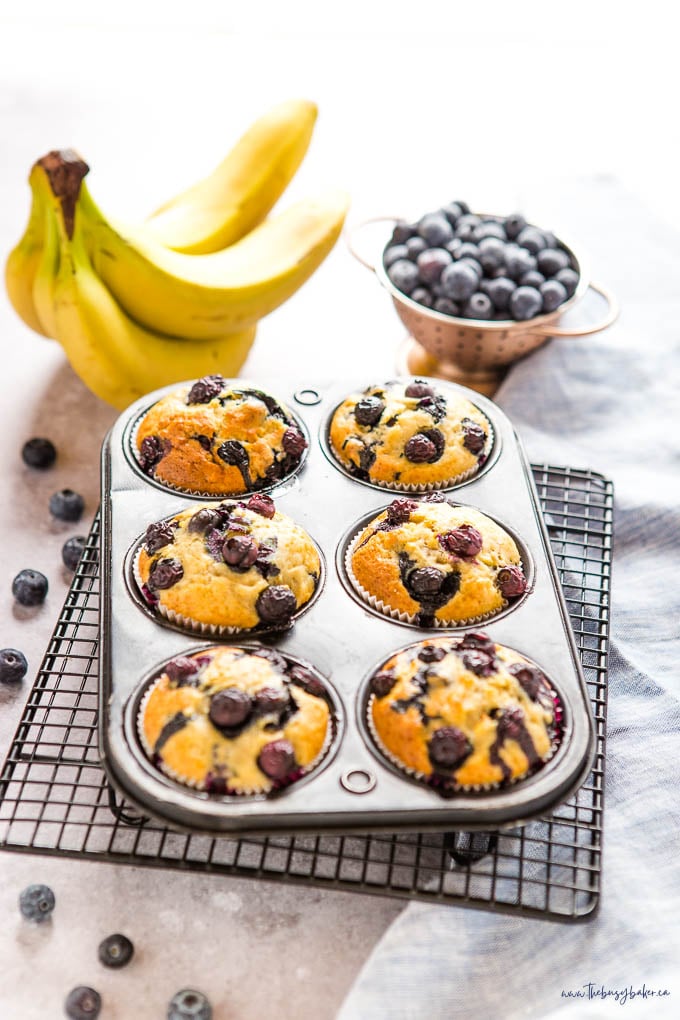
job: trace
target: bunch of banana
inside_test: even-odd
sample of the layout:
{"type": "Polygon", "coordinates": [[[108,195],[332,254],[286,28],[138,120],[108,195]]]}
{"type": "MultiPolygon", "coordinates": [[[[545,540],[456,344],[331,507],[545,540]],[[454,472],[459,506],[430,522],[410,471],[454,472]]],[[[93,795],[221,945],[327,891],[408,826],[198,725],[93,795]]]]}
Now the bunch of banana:
{"type": "Polygon", "coordinates": [[[254,339],[258,320],[291,296],[320,264],[338,239],[347,209],[347,195],[336,191],[300,202],[273,218],[264,219],[298,168],[309,144],[316,115],[314,104],[294,100],[278,107],[256,122],[212,175],[165,204],[141,226],[129,227],[113,223],[98,208],[83,181],[89,167],[72,151],[52,152],[35,164],[29,178],[33,199],[27,231],[9,257],[6,268],[7,291],[15,310],[32,329],[60,341],[74,370],[95,394],[121,409],[151,389],[215,371],[227,376],[238,374],[254,339]]]}

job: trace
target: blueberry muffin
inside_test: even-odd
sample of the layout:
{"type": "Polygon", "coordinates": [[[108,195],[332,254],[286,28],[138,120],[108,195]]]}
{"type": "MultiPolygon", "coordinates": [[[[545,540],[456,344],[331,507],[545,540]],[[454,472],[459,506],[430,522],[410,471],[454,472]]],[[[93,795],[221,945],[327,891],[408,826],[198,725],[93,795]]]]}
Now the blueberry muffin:
{"type": "Polygon", "coordinates": [[[293,473],[301,461],[308,442],[293,415],[270,395],[254,389],[232,387],[219,375],[211,375],[159,400],[144,415],[134,435],[135,452],[141,467],[151,478],[178,490],[218,496],[238,495],[270,487],[293,473]]]}
{"type": "Polygon", "coordinates": [[[396,499],[370,522],[350,545],[346,562],[349,577],[363,598],[380,610],[400,620],[426,626],[455,626],[496,613],[525,592],[527,585],[519,552],[515,542],[501,526],[478,510],[448,502],[441,493],[430,493],[417,500],[403,497],[396,499]]]}
{"type": "Polygon", "coordinates": [[[486,634],[471,632],[457,638],[437,638],[412,645],[388,659],[371,677],[368,707],[368,725],[380,750],[394,763],[412,775],[444,790],[498,786],[527,777],[552,756],[560,735],[561,707],[543,672],[515,650],[494,643],[486,634]]]}
{"type": "Polygon", "coordinates": [[[412,381],[397,380],[350,395],[336,409],[331,419],[329,439],[332,452],[345,469],[356,478],[388,487],[413,491],[442,487],[460,482],[475,473],[488,457],[492,442],[492,427],[480,410],[465,398],[437,387],[434,382],[417,379],[412,381]]]}
{"type": "Polygon", "coordinates": [[[320,554],[310,536],[290,518],[276,510],[272,499],[264,493],[256,493],[248,500],[199,505],[148,527],[135,561],[135,576],[143,597],[153,609],[171,621],[190,629],[212,632],[286,627],[297,612],[311,600],[318,586],[321,570],[320,554]]]}
{"type": "Polygon", "coordinates": [[[328,747],[332,734],[332,720],[327,692],[321,680],[307,668],[271,649],[247,649],[233,646],[207,649],[188,656],[180,656],[168,662],[142,701],[138,719],[139,737],[149,758],[163,772],[186,786],[220,795],[269,792],[292,783],[313,768],[328,747]]]}

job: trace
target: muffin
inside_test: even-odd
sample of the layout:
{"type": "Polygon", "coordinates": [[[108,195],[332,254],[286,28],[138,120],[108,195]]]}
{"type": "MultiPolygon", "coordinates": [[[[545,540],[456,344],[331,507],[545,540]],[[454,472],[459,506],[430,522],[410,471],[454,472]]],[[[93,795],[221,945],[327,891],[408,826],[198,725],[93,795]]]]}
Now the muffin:
{"type": "Polygon", "coordinates": [[[159,770],[186,786],[216,794],[243,794],[266,793],[296,781],[318,764],[332,737],[332,718],[326,689],[320,679],[310,670],[270,648],[253,649],[229,646],[200,651],[190,656],[180,656],[168,662],[143,699],[138,716],[139,737],[146,753],[159,770]]]}
{"type": "Polygon", "coordinates": [[[272,397],[256,389],[232,387],[219,375],[211,375],[161,399],[146,412],[135,431],[133,442],[137,459],[143,471],[159,482],[172,488],[193,493],[220,496],[238,495],[271,487],[287,477],[298,468],[308,444],[299,423],[290,412],[272,397]]]}
{"type": "Polygon", "coordinates": [[[411,491],[422,491],[453,485],[472,476],[487,459],[492,445],[492,428],[485,415],[467,399],[438,387],[431,381],[418,379],[414,381],[394,381],[350,395],[336,409],[331,420],[329,434],[331,451],[342,466],[354,477],[389,488],[411,491]]]}
{"type": "Polygon", "coordinates": [[[362,597],[376,609],[400,621],[425,626],[455,626],[494,615],[525,592],[527,583],[517,545],[501,526],[478,510],[449,502],[439,493],[431,493],[418,500],[402,497],[396,499],[369,523],[350,544],[345,561],[349,579],[362,597]]]}
{"type": "Polygon", "coordinates": [[[320,555],[310,536],[290,518],[276,510],[272,498],[260,492],[247,500],[198,505],[149,526],[136,555],[134,573],[140,591],[149,606],[172,622],[189,629],[212,633],[263,628],[279,629],[289,625],[292,617],[313,598],[322,572],[320,555]]]}
{"type": "Polygon", "coordinates": [[[493,642],[486,634],[471,632],[457,638],[438,638],[414,644],[385,661],[369,680],[368,725],[379,749],[390,761],[413,776],[445,791],[497,787],[528,777],[553,755],[559,739],[559,726],[562,716],[560,703],[540,669],[516,651],[493,642]]]}

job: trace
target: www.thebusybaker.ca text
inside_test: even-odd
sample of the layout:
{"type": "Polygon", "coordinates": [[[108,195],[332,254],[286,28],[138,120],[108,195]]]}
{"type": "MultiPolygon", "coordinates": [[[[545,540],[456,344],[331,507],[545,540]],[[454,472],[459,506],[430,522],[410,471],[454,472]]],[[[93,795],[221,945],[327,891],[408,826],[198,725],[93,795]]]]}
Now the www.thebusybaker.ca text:
{"type": "Polygon", "coordinates": [[[632,985],[619,989],[610,989],[592,982],[588,982],[576,990],[561,990],[561,998],[582,998],[590,1000],[597,999],[605,1000],[610,998],[622,1005],[637,998],[645,1000],[653,998],[660,998],[669,997],[671,993],[668,989],[649,989],[644,983],[640,988],[634,989],[632,985]]]}

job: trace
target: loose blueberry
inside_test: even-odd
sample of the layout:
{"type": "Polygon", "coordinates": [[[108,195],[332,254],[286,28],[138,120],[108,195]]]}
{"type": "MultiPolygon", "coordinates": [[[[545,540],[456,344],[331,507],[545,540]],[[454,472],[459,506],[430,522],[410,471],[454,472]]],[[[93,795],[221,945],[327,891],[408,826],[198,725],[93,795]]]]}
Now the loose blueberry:
{"type": "Polygon", "coordinates": [[[504,312],[508,309],[511,296],[516,287],[515,282],[502,276],[486,282],[485,291],[489,297],[495,310],[500,312],[504,312]]]}
{"type": "Polygon", "coordinates": [[[517,281],[526,273],[532,270],[536,269],[536,259],[526,249],[513,245],[507,245],[505,253],[505,275],[512,280],[517,281]]]}
{"type": "Polygon", "coordinates": [[[455,258],[456,253],[464,242],[460,238],[454,237],[451,241],[447,242],[444,248],[455,258]]]}
{"type": "Polygon", "coordinates": [[[528,225],[521,231],[517,237],[517,242],[521,247],[525,248],[534,255],[546,248],[546,240],[542,231],[532,226],[528,225]]]}
{"type": "Polygon", "coordinates": [[[265,775],[274,780],[283,780],[292,772],[296,765],[294,749],[290,742],[284,739],[279,739],[266,744],[261,750],[257,760],[258,767],[265,775]]]}
{"type": "Polygon", "coordinates": [[[153,563],[149,574],[148,583],[149,587],[155,590],[167,589],[173,586],[181,580],[184,573],[182,564],[177,558],[162,558],[153,563]]]}
{"type": "Polygon", "coordinates": [[[445,267],[453,261],[452,256],[449,252],[442,248],[428,248],[418,256],[416,262],[421,282],[427,284],[432,284],[438,281],[445,267]]]}
{"type": "Polygon", "coordinates": [[[543,303],[543,299],[540,291],[532,287],[519,286],[513,293],[510,299],[510,312],[514,320],[523,321],[528,320],[536,316],[542,311],[543,303]]]}
{"type": "Polygon", "coordinates": [[[445,268],[440,279],[440,285],[443,295],[456,301],[465,301],[477,290],[479,276],[469,265],[456,262],[445,268]]]}
{"type": "Polygon", "coordinates": [[[383,261],[385,268],[389,268],[393,263],[400,259],[409,259],[409,252],[406,244],[398,244],[388,247],[385,251],[383,257],[383,261]]]}
{"type": "Polygon", "coordinates": [[[419,286],[414,289],[410,296],[413,301],[425,307],[431,308],[434,301],[431,291],[427,287],[419,286]]]}
{"type": "Polygon", "coordinates": [[[477,243],[487,239],[492,239],[504,242],[508,239],[504,228],[502,224],[494,219],[482,222],[474,231],[473,236],[477,243]]]}
{"type": "Polygon", "coordinates": [[[185,656],[179,656],[166,664],[165,668],[165,672],[170,681],[180,686],[185,685],[187,681],[196,676],[200,670],[202,663],[197,659],[185,656]]]}
{"type": "Polygon", "coordinates": [[[272,498],[266,494],[262,493],[257,493],[249,498],[247,505],[248,509],[268,519],[272,519],[275,515],[276,511],[274,502],[272,498]]]}
{"type": "Polygon", "coordinates": [[[405,396],[419,398],[435,395],[435,391],[432,386],[417,378],[414,382],[409,383],[405,389],[405,396]]]}
{"type": "Polygon", "coordinates": [[[437,247],[442,245],[453,238],[454,232],[450,223],[444,215],[436,213],[424,215],[418,222],[417,227],[418,233],[427,243],[431,247],[437,247]]]}
{"type": "Polygon", "coordinates": [[[144,547],[148,555],[152,555],[168,545],[174,543],[176,527],[171,521],[161,521],[149,525],[145,533],[144,540],[144,547]]]}
{"type": "Polygon", "coordinates": [[[63,521],[72,522],[78,522],[82,516],[84,509],[84,501],[82,496],[70,489],[65,489],[57,492],[52,495],[49,501],[49,509],[51,514],[56,518],[63,521]]]}
{"type": "Polygon", "coordinates": [[[391,241],[391,245],[402,244],[404,243],[416,234],[416,228],[415,226],[404,221],[398,221],[393,230],[391,241]]]}
{"type": "Polygon", "coordinates": [[[487,272],[504,266],[505,256],[505,246],[504,242],[496,237],[490,236],[481,240],[479,244],[479,251],[478,260],[484,270],[487,272]]]}
{"type": "Polygon", "coordinates": [[[403,293],[410,295],[419,282],[419,273],[415,263],[405,259],[400,259],[391,265],[387,270],[388,277],[394,286],[403,293]]]}
{"type": "Polygon", "coordinates": [[[216,727],[222,729],[230,729],[242,726],[252,713],[253,705],[251,698],[246,692],[235,687],[231,687],[219,691],[213,695],[210,701],[209,718],[216,727]]]}
{"type": "Polygon", "coordinates": [[[79,563],[87,542],[86,536],[73,536],[66,541],[62,547],[61,554],[63,563],[68,570],[75,571],[79,563]]]}
{"type": "Polygon", "coordinates": [[[538,700],[540,693],[547,691],[547,682],[543,673],[536,667],[528,663],[523,663],[519,662],[510,664],[507,668],[510,673],[517,678],[520,685],[529,697],[534,701],[538,700]]]}
{"type": "Polygon", "coordinates": [[[206,996],[202,993],[193,989],[184,989],[175,994],[168,1005],[167,1020],[212,1020],[212,1008],[206,996]]]}
{"type": "Polygon", "coordinates": [[[370,684],[372,693],[377,697],[381,698],[387,696],[396,684],[397,678],[393,670],[382,670],[372,676],[370,684]]]}
{"type": "Polygon", "coordinates": [[[22,652],[16,649],[10,648],[0,649],[0,682],[9,684],[20,683],[26,674],[28,666],[26,658],[22,652]]]}
{"type": "Polygon", "coordinates": [[[505,231],[508,238],[512,240],[518,237],[518,236],[526,226],[526,220],[520,213],[515,213],[505,218],[504,223],[505,231]]]}
{"type": "Polygon", "coordinates": [[[258,559],[259,549],[257,543],[252,537],[245,535],[238,535],[229,538],[225,541],[222,550],[223,557],[226,564],[232,567],[246,570],[253,566],[258,559]]]}
{"type": "Polygon", "coordinates": [[[568,268],[570,263],[569,255],[562,249],[548,248],[538,252],[537,263],[538,268],[546,277],[550,277],[554,276],[562,269],[568,268]]]}
{"type": "Polygon", "coordinates": [[[256,603],[256,611],[264,624],[277,624],[286,622],[293,614],[297,607],[297,601],[293,592],[287,585],[273,585],[263,590],[258,597],[256,603]]]}
{"type": "Polygon", "coordinates": [[[480,532],[472,525],[464,524],[438,536],[439,543],[446,551],[457,556],[470,559],[475,557],[482,550],[483,538],[480,532]]]}
{"type": "Polygon", "coordinates": [[[565,287],[568,296],[571,297],[577,288],[579,277],[578,273],[572,268],[566,268],[558,271],[554,278],[565,287]]]}
{"type": "Polygon", "coordinates": [[[496,578],[496,583],[502,595],[506,598],[511,598],[521,596],[526,590],[527,582],[521,568],[517,566],[502,567],[498,572],[496,578]]]}
{"type": "Polygon", "coordinates": [[[447,655],[445,648],[433,645],[424,645],[418,653],[418,659],[428,664],[440,661],[447,655]]]}
{"type": "Polygon", "coordinates": [[[478,264],[480,260],[480,248],[475,244],[471,242],[463,242],[456,250],[454,257],[456,261],[460,261],[462,259],[471,259],[478,264]]]}
{"type": "Polygon", "coordinates": [[[50,440],[45,438],[36,437],[29,440],[23,445],[21,453],[24,463],[28,466],[39,469],[46,469],[52,466],[56,460],[57,454],[56,448],[50,440]]]}
{"type": "Polygon", "coordinates": [[[97,991],[87,986],[80,986],[73,989],[69,994],[65,1002],[65,1012],[69,1020],[96,1020],[100,1013],[101,1007],[101,997],[97,991]]]}
{"type": "Polygon", "coordinates": [[[471,453],[478,454],[484,449],[488,435],[480,425],[468,418],[463,418],[461,423],[463,432],[463,444],[471,453]]]}
{"type": "Polygon", "coordinates": [[[19,899],[19,906],[22,916],[28,920],[41,923],[49,918],[55,906],[55,895],[49,886],[42,884],[33,884],[24,889],[21,893],[19,899]]]}
{"type": "Polygon", "coordinates": [[[465,213],[458,221],[456,225],[456,234],[462,241],[470,241],[474,236],[474,231],[482,222],[480,217],[474,214],[469,213],[465,213]]]}
{"type": "Polygon", "coordinates": [[[465,213],[469,211],[467,206],[463,203],[455,202],[451,202],[444,206],[441,211],[447,219],[451,225],[455,228],[459,220],[465,213]]]}
{"type": "Polygon", "coordinates": [[[436,730],[428,742],[428,752],[430,760],[434,767],[452,769],[462,763],[464,759],[468,757],[472,749],[466,736],[460,729],[450,726],[445,726],[436,730]]]}
{"type": "Polygon", "coordinates": [[[153,470],[163,457],[169,448],[169,444],[164,443],[159,436],[154,436],[145,437],[140,445],[139,454],[140,464],[142,468],[147,474],[152,474],[153,470]]]}
{"type": "Polygon", "coordinates": [[[426,567],[413,570],[408,577],[408,585],[412,592],[420,598],[431,596],[438,594],[442,587],[445,577],[444,573],[438,569],[433,567],[426,567]]]}
{"type": "Polygon", "coordinates": [[[223,522],[222,514],[218,510],[210,508],[202,508],[191,516],[187,529],[189,533],[200,534],[204,534],[209,531],[220,526],[223,522]]]}
{"type": "Polygon", "coordinates": [[[543,274],[537,270],[531,270],[521,276],[518,282],[520,286],[527,286],[540,289],[541,285],[545,282],[545,278],[543,274]]]}
{"type": "Polygon", "coordinates": [[[460,315],[460,306],[447,297],[439,297],[434,303],[434,310],[442,314],[456,317],[460,315]]]}
{"type": "Polygon", "coordinates": [[[104,966],[115,969],[121,968],[127,965],[133,957],[134,951],[134,946],[130,939],[120,933],[116,933],[109,936],[102,941],[98,948],[98,956],[99,960],[104,966]]]}
{"type": "Polygon", "coordinates": [[[422,238],[417,235],[408,239],[405,245],[407,252],[407,257],[414,261],[415,261],[420,253],[426,250],[427,246],[427,242],[422,238]]]}
{"type": "Polygon", "coordinates": [[[556,279],[550,279],[540,286],[540,291],[543,301],[543,312],[548,313],[553,311],[566,301],[568,296],[567,291],[563,284],[556,279]]]}
{"type": "Polygon", "coordinates": [[[48,589],[48,582],[46,576],[39,572],[31,569],[24,569],[17,574],[12,583],[12,593],[17,602],[24,606],[37,606],[44,602],[48,589]]]}
{"type": "Polygon", "coordinates": [[[354,416],[356,421],[359,425],[372,427],[378,423],[385,408],[385,401],[376,396],[366,396],[357,402],[354,411],[354,416]]]}
{"type": "Polygon", "coordinates": [[[472,295],[464,306],[463,311],[463,317],[481,320],[489,320],[493,313],[493,305],[490,298],[487,294],[478,291],[472,295]]]}
{"type": "Polygon", "coordinates": [[[295,458],[300,458],[308,444],[302,432],[297,427],[289,427],[284,433],[282,439],[282,446],[284,451],[291,456],[295,458]]]}
{"type": "Polygon", "coordinates": [[[479,282],[483,277],[483,270],[481,265],[478,261],[471,257],[465,256],[460,259],[457,264],[461,266],[465,265],[472,269],[476,275],[478,282],[479,287],[479,282]]]}
{"type": "Polygon", "coordinates": [[[215,374],[206,376],[196,381],[190,389],[187,399],[187,404],[203,404],[208,403],[222,392],[225,386],[225,380],[220,374],[215,374]]]}

